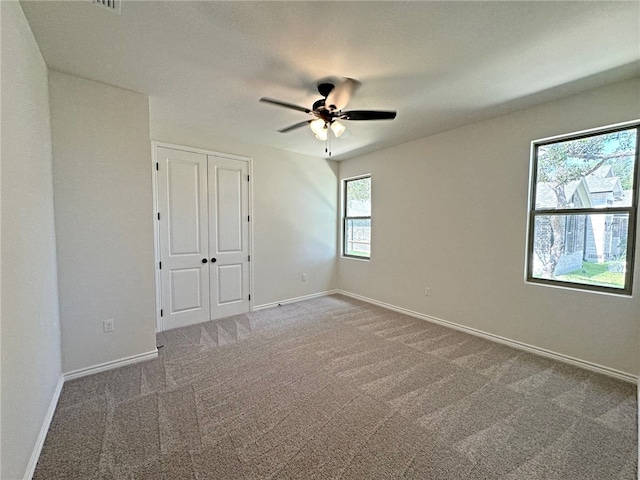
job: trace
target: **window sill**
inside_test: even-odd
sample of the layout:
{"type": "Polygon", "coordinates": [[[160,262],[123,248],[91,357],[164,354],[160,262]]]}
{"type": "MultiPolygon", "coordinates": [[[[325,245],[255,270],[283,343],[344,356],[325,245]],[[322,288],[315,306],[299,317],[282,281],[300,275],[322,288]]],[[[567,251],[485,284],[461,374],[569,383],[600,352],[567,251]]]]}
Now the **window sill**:
{"type": "Polygon", "coordinates": [[[585,293],[602,295],[629,299],[633,298],[633,294],[625,291],[617,292],[613,290],[603,290],[588,288],[584,288],[567,285],[548,282],[542,282],[526,279],[524,284],[564,290],[567,290],[578,293],[585,293]]]}
{"type": "Polygon", "coordinates": [[[341,255],[342,260],[343,259],[346,259],[358,261],[363,262],[370,262],[371,258],[369,257],[359,257],[353,256],[341,255]]]}

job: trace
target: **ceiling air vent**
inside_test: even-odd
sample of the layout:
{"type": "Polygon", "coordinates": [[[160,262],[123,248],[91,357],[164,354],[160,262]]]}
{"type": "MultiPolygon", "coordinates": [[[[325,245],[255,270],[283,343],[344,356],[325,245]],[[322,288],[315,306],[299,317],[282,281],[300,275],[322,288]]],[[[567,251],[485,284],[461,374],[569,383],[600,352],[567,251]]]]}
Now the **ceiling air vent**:
{"type": "Polygon", "coordinates": [[[121,0],[92,0],[92,3],[120,15],[121,11],[121,0]]]}

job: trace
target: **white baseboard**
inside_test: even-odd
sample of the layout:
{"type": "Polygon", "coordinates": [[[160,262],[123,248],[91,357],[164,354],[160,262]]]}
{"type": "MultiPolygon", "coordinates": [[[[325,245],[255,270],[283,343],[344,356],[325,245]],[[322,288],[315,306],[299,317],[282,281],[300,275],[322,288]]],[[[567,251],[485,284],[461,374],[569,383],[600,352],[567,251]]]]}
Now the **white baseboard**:
{"type": "Polygon", "coordinates": [[[31,480],[33,476],[50,426],[62,389],[64,381],[63,375],[60,375],[59,379],[52,397],[46,414],[31,455],[24,477],[24,480],[31,480]]]}
{"type": "Polygon", "coordinates": [[[330,290],[327,291],[301,296],[264,304],[256,306],[254,306],[252,311],[257,311],[261,310],[275,307],[286,304],[294,303],[320,297],[334,294],[343,292],[337,290],[330,290]]]}
{"type": "Polygon", "coordinates": [[[101,372],[144,361],[151,360],[158,357],[158,353],[157,348],[152,351],[108,362],[76,370],[63,374],[64,378],[64,381],[68,381],[101,372]]]}
{"type": "Polygon", "coordinates": [[[556,360],[606,375],[628,382],[638,384],[638,377],[632,374],[597,364],[528,344],[490,333],[424,314],[342,290],[337,290],[333,292],[363,301],[424,320],[452,328],[476,336],[506,345],[517,349],[522,350],[556,360]]]}

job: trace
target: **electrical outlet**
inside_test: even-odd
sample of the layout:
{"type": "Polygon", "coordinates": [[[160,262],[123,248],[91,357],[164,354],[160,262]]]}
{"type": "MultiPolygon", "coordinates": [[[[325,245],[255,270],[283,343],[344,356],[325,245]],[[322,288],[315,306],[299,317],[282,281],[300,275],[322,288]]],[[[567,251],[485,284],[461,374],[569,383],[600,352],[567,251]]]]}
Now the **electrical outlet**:
{"type": "Polygon", "coordinates": [[[425,296],[430,296],[431,294],[431,288],[429,287],[425,287],[425,296]]]}
{"type": "Polygon", "coordinates": [[[114,321],[113,319],[103,320],[103,328],[104,332],[113,332],[114,330],[114,321]]]}
{"type": "Polygon", "coordinates": [[[306,281],[306,274],[303,273],[301,276],[301,279],[303,282],[306,281]]]}

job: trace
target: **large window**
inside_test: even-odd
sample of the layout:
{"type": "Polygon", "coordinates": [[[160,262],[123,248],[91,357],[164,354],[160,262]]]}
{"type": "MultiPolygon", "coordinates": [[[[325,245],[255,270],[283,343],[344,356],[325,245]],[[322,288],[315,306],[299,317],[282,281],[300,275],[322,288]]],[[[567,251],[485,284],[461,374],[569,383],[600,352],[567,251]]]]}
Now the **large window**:
{"type": "Polygon", "coordinates": [[[529,226],[527,279],[532,282],[566,286],[575,288],[631,294],[634,258],[635,226],[638,197],[637,191],[639,136],[638,123],[621,127],[604,129],[586,134],[568,136],[533,143],[532,180],[529,226]]]}
{"type": "Polygon", "coordinates": [[[344,195],[343,256],[362,258],[370,258],[371,252],[371,176],[367,176],[344,180],[344,195]]]}

